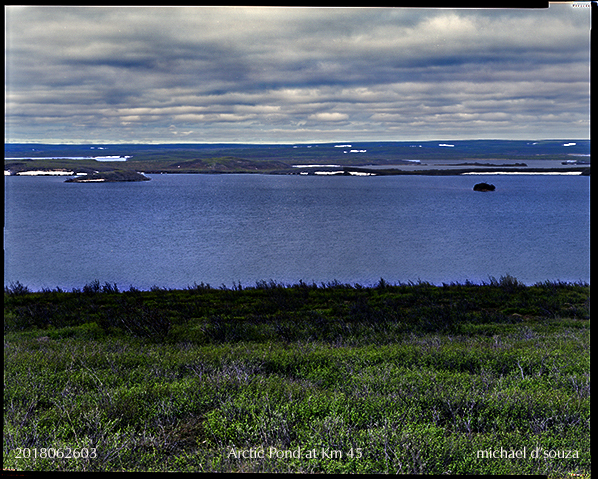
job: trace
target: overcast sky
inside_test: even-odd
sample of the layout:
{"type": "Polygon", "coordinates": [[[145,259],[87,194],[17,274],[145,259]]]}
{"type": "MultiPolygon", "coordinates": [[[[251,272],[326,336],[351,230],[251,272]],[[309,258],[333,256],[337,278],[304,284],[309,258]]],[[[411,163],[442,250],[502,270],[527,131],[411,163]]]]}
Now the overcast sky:
{"type": "Polygon", "coordinates": [[[14,142],[236,142],[293,143],[371,140],[502,139],[589,139],[589,45],[590,9],[577,4],[552,4],[546,9],[474,9],[179,7],[166,8],[144,7],[6,7],[6,140],[14,142]]]}

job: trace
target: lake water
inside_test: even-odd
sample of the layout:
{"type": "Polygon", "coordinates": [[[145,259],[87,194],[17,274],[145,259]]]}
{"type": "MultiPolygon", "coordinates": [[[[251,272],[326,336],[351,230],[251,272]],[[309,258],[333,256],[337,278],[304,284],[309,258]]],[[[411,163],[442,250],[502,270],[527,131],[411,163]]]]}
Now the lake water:
{"type": "Polygon", "coordinates": [[[377,177],[243,175],[150,175],[152,181],[133,183],[66,184],[63,177],[5,177],[5,285],[19,281],[33,290],[58,287],[69,290],[97,280],[117,284],[120,289],[161,287],[182,288],[205,282],[214,287],[238,285],[253,286],[256,282],[273,280],[282,283],[339,281],[343,283],[375,284],[382,278],[391,283],[423,280],[436,284],[444,282],[483,281],[509,274],[528,284],[546,280],[589,281],[589,177],[569,176],[385,176],[377,177]],[[497,185],[495,193],[473,192],[472,185],[483,180],[497,185]]]}

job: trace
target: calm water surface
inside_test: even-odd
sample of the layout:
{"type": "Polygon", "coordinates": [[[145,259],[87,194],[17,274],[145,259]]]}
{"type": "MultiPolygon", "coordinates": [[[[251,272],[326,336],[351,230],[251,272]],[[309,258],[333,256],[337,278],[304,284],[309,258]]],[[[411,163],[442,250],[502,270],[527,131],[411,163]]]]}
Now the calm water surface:
{"type": "Polygon", "coordinates": [[[428,281],[434,283],[469,280],[479,282],[509,274],[528,284],[546,280],[589,281],[589,177],[556,176],[448,176],[332,177],[253,175],[151,175],[152,181],[136,183],[72,184],[55,177],[5,177],[5,286],[17,280],[35,290],[45,287],[78,288],[94,280],[115,283],[122,289],[160,287],[181,288],[203,282],[215,287],[237,283],[249,287],[262,280],[286,283],[339,281],[345,283],[375,284],[382,276],[387,282],[428,281]],[[488,180],[498,188],[492,193],[473,192],[474,183],[488,180]]]}

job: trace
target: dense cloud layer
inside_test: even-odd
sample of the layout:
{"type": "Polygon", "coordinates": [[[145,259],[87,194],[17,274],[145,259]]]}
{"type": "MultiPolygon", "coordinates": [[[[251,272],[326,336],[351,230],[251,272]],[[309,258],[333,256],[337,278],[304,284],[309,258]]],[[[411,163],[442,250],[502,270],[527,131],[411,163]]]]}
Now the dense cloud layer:
{"type": "Polygon", "coordinates": [[[457,138],[589,138],[589,9],[566,4],[553,4],[547,10],[489,10],[324,8],[136,7],[128,8],[6,7],[7,43],[6,134],[8,141],[205,142],[282,142],[360,140],[403,140],[457,138]]]}

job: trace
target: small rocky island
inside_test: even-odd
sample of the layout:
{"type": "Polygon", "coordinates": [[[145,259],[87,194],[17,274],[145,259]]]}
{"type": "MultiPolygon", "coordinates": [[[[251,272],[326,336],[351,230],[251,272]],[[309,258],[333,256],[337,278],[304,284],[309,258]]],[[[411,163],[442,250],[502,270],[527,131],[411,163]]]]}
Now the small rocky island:
{"type": "Polygon", "coordinates": [[[99,172],[88,175],[81,175],[65,180],[65,182],[83,183],[94,182],[125,182],[148,181],[150,178],[141,173],[124,170],[115,170],[113,171],[99,172]]]}
{"type": "Polygon", "coordinates": [[[495,191],[495,185],[483,182],[475,185],[474,184],[473,190],[476,191],[486,192],[491,191],[495,191]]]}

